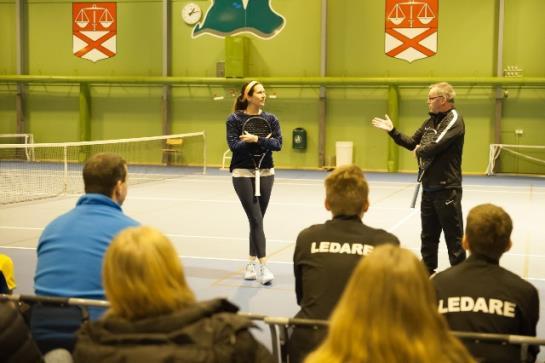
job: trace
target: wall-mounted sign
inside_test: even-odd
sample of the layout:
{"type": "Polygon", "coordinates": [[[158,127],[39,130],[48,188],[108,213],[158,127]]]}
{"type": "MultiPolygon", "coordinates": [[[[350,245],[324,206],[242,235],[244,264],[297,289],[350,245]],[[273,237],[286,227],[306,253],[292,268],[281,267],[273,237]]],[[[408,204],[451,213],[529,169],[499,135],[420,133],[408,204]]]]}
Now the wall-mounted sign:
{"type": "Polygon", "coordinates": [[[73,15],[72,21],[73,37],[73,54],[78,57],[90,60],[94,62],[115,56],[116,52],[117,18],[115,2],[98,2],[96,3],[72,3],[73,15]]]}
{"type": "Polygon", "coordinates": [[[385,25],[385,52],[388,56],[400,59],[410,62],[435,55],[437,51],[438,15],[438,0],[386,0],[385,25]]]}
{"type": "Polygon", "coordinates": [[[273,38],[281,32],[286,23],[285,18],[272,9],[271,0],[211,0],[212,4],[206,13],[203,21],[194,27],[192,37],[194,38],[206,34],[223,37],[244,33],[250,33],[260,38],[267,39],[273,38]]]}

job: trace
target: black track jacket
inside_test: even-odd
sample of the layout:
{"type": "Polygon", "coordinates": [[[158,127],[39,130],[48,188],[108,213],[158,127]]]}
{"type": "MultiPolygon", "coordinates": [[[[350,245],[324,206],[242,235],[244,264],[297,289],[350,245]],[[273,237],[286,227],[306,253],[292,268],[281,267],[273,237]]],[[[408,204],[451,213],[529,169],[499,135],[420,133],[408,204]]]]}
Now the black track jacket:
{"type": "Polygon", "coordinates": [[[462,179],[461,168],[463,147],[464,143],[465,127],[461,114],[454,108],[447,112],[435,114],[430,113],[430,116],[414,134],[410,137],[403,134],[394,128],[389,133],[395,143],[409,150],[413,150],[418,145],[420,145],[416,153],[419,158],[431,160],[431,164],[424,174],[422,180],[423,189],[429,191],[444,189],[461,188],[462,179]],[[429,127],[435,129],[435,137],[430,140],[423,137],[429,127]]]}
{"type": "MultiPolygon", "coordinates": [[[[438,301],[439,312],[443,314],[452,330],[459,331],[532,336],[536,336],[536,325],[539,319],[539,299],[537,289],[531,284],[517,275],[499,266],[498,261],[494,261],[484,256],[471,255],[468,259],[461,263],[435,275],[431,280],[435,288],[438,301]]],[[[482,342],[478,344],[470,342],[464,342],[471,353],[482,362],[505,363],[520,362],[520,347],[516,345],[510,345],[504,346],[482,342]]],[[[535,346],[529,346],[530,359],[528,361],[533,362],[540,349],[535,346]]]]}

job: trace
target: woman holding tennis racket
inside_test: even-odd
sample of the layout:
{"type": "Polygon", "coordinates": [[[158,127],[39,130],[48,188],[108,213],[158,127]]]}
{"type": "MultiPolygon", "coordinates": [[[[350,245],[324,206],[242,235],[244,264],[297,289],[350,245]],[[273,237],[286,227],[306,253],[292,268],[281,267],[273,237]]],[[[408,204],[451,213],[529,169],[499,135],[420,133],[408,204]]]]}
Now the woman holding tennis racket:
{"type": "Polygon", "coordinates": [[[266,241],[263,224],[263,220],[269,201],[274,181],[274,165],[271,151],[281,151],[282,139],[280,124],[276,116],[261,109],[265,106],[266,94],[263,85],[256,81],[252,81],[243,85],[234,105],[234,112],[228,117],[226,125],[227,137],[227,142],[232,153],[230,168],[234,188],[248,218],[250,227],[249,246],[249,260],[244,270],[244,280],[256,280],[259,276],[259,282],[264,285],[270,284],[275,277],[266,265],[266,241]],[[256,261],[261,265],[256,269],[256,261]]]}

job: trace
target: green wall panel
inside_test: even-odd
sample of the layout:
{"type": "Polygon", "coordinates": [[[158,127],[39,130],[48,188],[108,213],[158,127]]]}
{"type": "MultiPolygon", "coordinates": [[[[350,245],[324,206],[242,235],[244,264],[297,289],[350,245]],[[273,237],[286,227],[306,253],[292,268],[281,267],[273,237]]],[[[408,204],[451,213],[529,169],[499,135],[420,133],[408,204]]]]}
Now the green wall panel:
{"type": "Polygon", "coordinates": [[[16,123],[15,100],[15,86],[7,87],[0,85],[0,133],[16,133],[16,123]]]}
{"type": "MultiPolygon", "coordinates": [[[[438,52],[435,56],[410,63],[384,55],[384,1],[329,1],[328,3],[327,76],[393,77],[422,76],[447,77],[466,76],[477,77],[495,75],[497,0],[439,1],[438,52]]],[[[147,76],[160,75],[162,71],[162,1],[136,0],[117,2],[118,21],[117,56],[95,63],[72,55],[72,3],[67,1],[33,0],[26,3],[29,74],[51,75],[124,75],[147,76]]],[[[248,76],[256,79],[269,76],[318,76],[320,69],[320,30],[321,0],[272,0],[273,8],[286,19],[285,28],[275,37],[267,40],[248,35],[248,76]]],[[[386,170],[388,136],[370,125],[371,119],[387,112],[387,87],[382,87],[328,88],[326,123],[326,165],[334,165],[335,141],[354,141],[354,162],[367,170],[386,170]]],[[[91,139],[105,139],[159,135],[162,131],[161,108],[162,88],[157,86],[91,85],[91,139]]],[[[277,167],[316,168],[318,164],[319,89],[315,87],[271,87],[265,85],[269,95],[276,94],[277,98],[268,98],[266,109],[281,118],[285,148],[276,155],[277,167]],[[307,129],[308,145],[305,151],[291,149],[291,132],[296,126],[307,129]]],[[[181,133],[206,130],[209,162],[218,166],[227,147],[225,139],[225,121],[239,88],[235,87],[174,86],[172,90],[171,111],[172,133],[181,133]],[[224,96],[222,100],[213,101],[216,96],[224,96]]],[[[543,37],[545,25],[539,18],[545,11],[545,0],[505,0],[504,65],[518,65],[526,76],[545,77],[543,37]]],[[[35,133],[37,141],[76,141],[79,137],[79,89],[77,85],[68,86],[32,85],[29,89],[25,107],[28,131],[35,133]]],[[[171,2],[171,75],[176,76],[211,77],[216,75],[216,63],[225,60],[225,39],[208,35],[192,38],[192,28],[181,21],[181,9],[188,1],[171,2]]],[[[489,87],[458,88],[457,106],[467,123],[463,167],[465,173],[483,173],[488,161],[488,147],[494,135],[494,91],[489,87]]],[[[545,111],[543,107],[544,89],[510,88],[503,112],[502,142],[526,144],[543,144],[545,111]],[[518,127],[525,131],[521,137],[513,133],[518,127]]],[[[0,1],[0,74],[14,74],[16,69],[15,22],[15,1],[0,1]]],[[[427,87],[401,87],[399,129],[410,134],[420,126],[426,115],[427,87]]],[[[0,85],[0,132],[13,132],[15,128],[15,85],[0,85]]],[[[410,151],[399,149],[399,170],[409,172],[416,171],[414,156],[410,151]]],[[[536,167],[502,157],[501,166],[506,170],[537,171],[536,167]]],[[[187,143],[183,156],[185,162],[197,162],[201,156],[187,143]]],[[[205,12],[213,3],[209,0],[194,0],[205,12]]]]}
{"type": "Polygon", "coordinates": [[[376,116],[385,116],[387,103],[387,88],[379,89],[333,89],[328,91],[328,111],[326,149],[326,164],[335,166],[336,146],[336,141],[353,141],[353,161],[367,170],[385,170],[387,157],[387,135],[371,126],[371,119],[376,116]]]}
{"type": "Polygon", "coordinates": [[[438,51],[436,55],[410,63],[387,56],[384,51],[385,1],[330,1],[328,46],[329,50],[328,73],[333,76],[484,76],[490,76],[493,70],[494,44],[495,0],[476,1],[472,0],[462,0],[458,1],[439,1],[438,51]]]}
{"type": "Polygon", "coordinates": [[[162,131],[160,111],[161,87],[129,87],[105,86],[103,87],[92,87],[91,94],[91,105],[92,109],[91,118],[91,140],[129,138],[161,135],[162,131]]]}
{"type": "Polygon", "coordinates": [[[15,31],[16,25],[15,0],[11,1],[0,1],[0,74],[12,74],[16,73],[16,42],[15,31]]]}
{"type": "MultiPolygon", "coordinates": [[[[509,97],[505,100],[504,115],[501,136],[501,142],[504,144],[521,145],[538,145],[545,146],[545,130],[544,126],[545,114],[545,109],[542,104],[545,99],[545,90],[531,89],[524,90],[520,89],[509,89],[509,97]],[[522,130],[522,135],[517,135],[516,130],[522,130]]],[[[545,164],[533,161],[516,159],[511,155],[505,152],[500,155],[500,170],[504,172],[525,173],[534,173],[545,174],[545,164]]],[[[522,150],[516,150],[533,157],[545,160],[545,150],[522,150]]]]}
{"type": "Polygon", "coordinates": [[[28,94],[26,100],[26,115],[28,132],[33,133],[35,141],[40,143],[55,142],[79,141],[79,87],[75,85],[73,86],[32,86],[28,88],[28,94]]]}
{"type": "Polygon", "coordinates": [[[95,63],[75,56],[72,52],[72,2],[66,1],[55,2],[34,0],[28,3],[29,23],[28,31],[29,39],[29,74],[81,75],[160,75],[162,58],[161,47],[161,2],[138,1],[124,2],[117,2],[117,54],[111,58],[102,60],[95,63]],[[57,18],[61,21],[51,21],[57,18]]]}
{"type": "Polygon", "coordinates": [[[545,57],[544,37],[545,31],[545,23],[543,20],[543,14],[545,14],[545,1],[541,0],[507,0],[505,9],[504,62],[505,67],[509,65],[521,67],[525,76],[541,77],[545,76],[545,66],[543,60],[545,57]]]}

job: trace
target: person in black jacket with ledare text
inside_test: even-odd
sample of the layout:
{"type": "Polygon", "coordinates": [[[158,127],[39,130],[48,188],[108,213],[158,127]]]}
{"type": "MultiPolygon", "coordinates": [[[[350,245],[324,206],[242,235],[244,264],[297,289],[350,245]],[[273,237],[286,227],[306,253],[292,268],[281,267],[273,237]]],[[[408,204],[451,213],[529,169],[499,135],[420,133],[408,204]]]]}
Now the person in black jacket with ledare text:
{"type": "Polygon", "coordinates": [[[461,241],[463,233],[463,219],[461,203],[462,193],[462,180],[461,167],[465,130],[464,122],[462,116],[454,106],[455,91],[451,85],[445,82],[430,85],[427,101],[429,112],[429,116],[418,130],[410,137],[403,134],[395,128],[387,114],[384,119],[376,117],[371,121],[373,125],[388,132],[389,136],[399,145],[415,152],[419,166],[418,180],[422,185],[423,190],[420,209],[422,229],[421,236],[421,253],[423,261],[427,267],[430,275],[434,273],[438,266],[438,248],[441,231],[443,230],[447,246],[449,259],[451,266],[455,265],[463,261],[466,255],[461,245],[461,241]]]}
{"type": "MultiPolygon", "coordinates": [[[[470,257],[462,263],[435,275],[432,279],[437,294],[439,312],[443,314],[452,330],[485,333],[536,336],[536,326],[539,319],[539,297],[536,288],[531,284],[517,275],[499,266],[499,261],[503,253],[510,249],[512,243],[510,237],[513,226],[510,216],[500,207],[490,204],[475,206],[468,214],[463,246],[471,252],[470,257]]],[[[520,345],[504,345],[500,343],[464,341],[469,351],[481,362],[494,363],[508,363],[521,362],[520,345]]],[[[529,346],[527,362],[534,362],[539,350],[538,346],[529,346]]]]}
{"type": "MultiPolygon", "coordinates": [[[[339,300],[353,271],[360,260],[372,252],[375,246],[388,243],[399,246],[399,238],[384,230],[370,227],[362,222],[363,215],[369,208],[368,192],[369,188],[361,169],[353,164],[336,168],[325,180],[326,197],[325,208],[332,213],[332,218],[324,223],[313,225],[301,231],[297,237],[293,260],[294,266],[296,299],[301,308],[295,318],[327,320],[339,300]]],[[[318,346],[326,334],[326,330],[300,327],[294,329],[289,346],[290,362],[295,363],[301,362],[308,353],[318,346]]]]}

